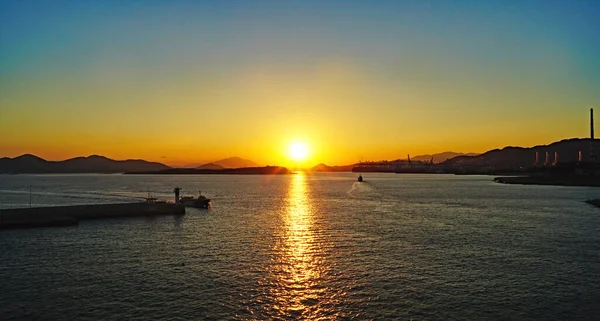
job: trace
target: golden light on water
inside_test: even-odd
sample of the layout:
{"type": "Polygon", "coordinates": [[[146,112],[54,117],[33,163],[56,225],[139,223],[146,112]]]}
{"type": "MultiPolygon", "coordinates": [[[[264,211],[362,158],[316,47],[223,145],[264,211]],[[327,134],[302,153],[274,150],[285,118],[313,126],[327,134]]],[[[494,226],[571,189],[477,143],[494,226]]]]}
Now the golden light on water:
{"type": "Polygon", "coordinates": [[[309,202],[311,197],[307,194],[306,183],[306,176],[302,173],[298,173],[293,179],[289,194],[289,210],[286,222],[288,233],[287,241],[288,249],[287,254],[293,266],[291,277],[295,283],[303,283],[316,276],[314,271],[311,267],[313,263],[313,252],[317,250],[314,248],[315,242],[312,230],[312,215],[309,202]]]}
{"type": "Polygon", "coordinates": [[[302,173],[298,173],[291,178],[287,203],[287,210],[283,215],[283,230],[281,234],[282,239],[278,251],[278,257],[275,263],[278,267],[274,272],[277,284],[276,293],[273,293],[278,306],[274,308],[284,315],[314,317],[319,314],[319,304],[322,295],[326,290],[320,283],[321,272],[325,269],[325,265],[319,255],[323,253],[316,238],[314,227],[314,218],[309,190],[306,175],[302,173]]]}

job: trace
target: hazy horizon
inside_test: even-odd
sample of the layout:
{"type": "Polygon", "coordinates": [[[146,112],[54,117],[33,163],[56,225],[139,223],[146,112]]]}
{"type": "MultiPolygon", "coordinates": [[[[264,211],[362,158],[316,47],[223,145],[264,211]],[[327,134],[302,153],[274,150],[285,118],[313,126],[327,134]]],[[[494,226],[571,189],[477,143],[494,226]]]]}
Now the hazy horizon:
{"type": "MultiPolygon", "coordinates": [[[[173,167],[196,167],[212,163],[217,163],[224,160],[232,158],[238,158],[255,163],[259,166],[281,166],[298,169],[306,169],[311,168],[317,165],[324,164],[330,166],[345,166],[355,164],[360,162],[377,161],[382,161],[405,160],[409,156],[414,159],[426,156],[438,155],[448,153],[453,153],[463,155],[479,155],[489,151],[512,147],[532,148],[538,146],[543,146],[567,140],[580,139],[589,139],[589,137],[571,137],[552,142],[522,146],[511,144],[500,146],[481,152],[474,152],[452,151],[448,150],[436,152],[422,153],[424,154],[397,153],[397,156],[386,159],[365,158],[347,163],[327,163],[322,161],[311,159],[310,161],[298,163],[289,162],[288,164],[282,164],[275,162],[260,163],[255,161],[252,157],[241,157],[236,155],[232,155],[217,159],[192,161],[181,159],[168,161],[169,157],[162,157],[158,160],[152,160],[140,158],[127,157],[121,158],[116,158],[109,155],[101,155],[97,153],[71,156],[66,158],[48,158],[41,155],[29,152],[16,155],[0,155],[0,158],[5,157],[13,158],[25,155],[32,155],[43,158],[48,161],[63,161],[78,157],[84,157],[97,156],[106,157],[110,159],[118,161],[127,160],[142,160],[161,163],[173,167]]],[[[174,159],[174,157],[169,158],[174,159]]]]}
{"type": "Polygon", "coordinates": [[[11,157],[29,153],[51,160],[96,154],[115,159],[141,159],[169,164],[196,163],[236,156],[262,164],[309,167],[321,163],[341,166],[364,160],[393,159],[442,151],[477,153],[506,146],[535,146],[568,138],[589,136],[588,108],[600,107],[600,8],[595,1],[527,1],[393,2],[285,1],[221,2],[3,1],[0,5],[0,132],[0,154],[11,157]],[[291,151],[293,143],[302,142],[302,148],[291,151]]]}
{"type": "MultiPolygon", "coordinates": [[[[116,161],[131,160],[145,160],[145,161],[162,163],[173,167],[177,166],[184,167],[196,167],[212,163],[216,163],[225,159],[234,158],[238,158],[256,163],[251,159],[235,156],[231,156],[219,159],[200,161],[188,161],[182,160],[173,162],[156,160],[156,161],[126,157],[121,159],[99,154],[79,155],[66,158],[50,159],[34,153],[25,153],[11,156],[0,155],[0,158],[6,157],[10,158],[14,158],[26,155],[31,155],[42,158],[47,161],[59,162],[74,158],[81,157],[102,156],[116,161]]],[[[315,164],[310,163],[303,168],[309,168],[320,164],[324,164],[330,166],[340,166],[351,165],[360,161],[344,164],[329,164],[317,161],[315,164]]],[[[465,153],[449,151],[444,152],[423,154],[417,155],[413,155],[410,157],[419,157],[431,155],[447,153],[466,154],[480,154],[478,153],[465,153]]],[[[280,164],[274,163],[257,163],[260,166],[281,166],[280,164]]],[[[388,160],[407,159],[406,155],[403,157],[399,156],[388,160]]],[[[381,161],[374,159],[362,160],[365,161],[381,161]]],[[[295,165],[291,163],[291,167],[295,167],[295,165]]]]}

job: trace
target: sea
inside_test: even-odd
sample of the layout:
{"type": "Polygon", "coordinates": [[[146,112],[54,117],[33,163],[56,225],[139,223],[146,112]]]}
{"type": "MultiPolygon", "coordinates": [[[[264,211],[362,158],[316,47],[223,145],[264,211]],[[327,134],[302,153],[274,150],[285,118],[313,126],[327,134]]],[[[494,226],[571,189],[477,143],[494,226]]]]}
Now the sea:
{"type": "Polygon", "coordinates": [[[9,230],[0,230],[0,319],[5,320],[588,320],[600,319],[600,210],[583,202],[587,199],[600,198],[600,188],[508,185],[494,183],[491,176],[366,173],[361,184],[354,173],[297,174],[285,175],[0,175],[0,211],[7,208],[139,201],[149,195],[171,201],[174,187],[181,187],[183,195],[195,196],[200,192],[213,200],[211,210],[188,209],[185,216],[172,216],[86,220],[75,226],[9,230]]]}

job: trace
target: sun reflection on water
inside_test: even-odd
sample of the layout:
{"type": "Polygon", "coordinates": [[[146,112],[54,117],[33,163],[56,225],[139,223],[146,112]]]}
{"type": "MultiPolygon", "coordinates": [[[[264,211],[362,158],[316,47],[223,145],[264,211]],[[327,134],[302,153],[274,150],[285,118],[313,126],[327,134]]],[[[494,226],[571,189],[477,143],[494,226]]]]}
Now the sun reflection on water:
{"type": "Polygon", "coordinates": [[[307,179],[305,173],[299,173],[291,179],[288,195],[286,211],[282,213],[283,229],[276,251],[277,255],[274,259],[273,266],[273,271],[276,283],[272,295],[275,300],[273,308],[281,316],[309,318],[314,319],[323,315],[322,302],[326,293],[326,288],[322,283],[322,274],[326,268],[322,258],[323,252],[315,234],[313,207],[311,201],[307,179]]]}

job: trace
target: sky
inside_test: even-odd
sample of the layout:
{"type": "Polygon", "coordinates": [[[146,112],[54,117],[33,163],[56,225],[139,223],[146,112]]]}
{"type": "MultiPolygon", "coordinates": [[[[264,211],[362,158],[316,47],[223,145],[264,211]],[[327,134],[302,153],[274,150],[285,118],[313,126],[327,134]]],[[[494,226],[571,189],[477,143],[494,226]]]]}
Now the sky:
{"type": "Polygon", "coordinates": [[[0,156],[14,157],[28,152],[53,161],[96,154],[116,159],[139,158],[173,164],[209,161],[236,155],[266,165],[348,164],[359,161],[388,159],[442,151],[479,152],[506,146],[532,146],[575,137],[589,136],[589,108],[600,110],[600,1],[426,1],[136,1],[18,1],[0,1],[0,156]],[[306,160],[290,159],[289,145],[303,143],[309,152],[306,160]]]}

